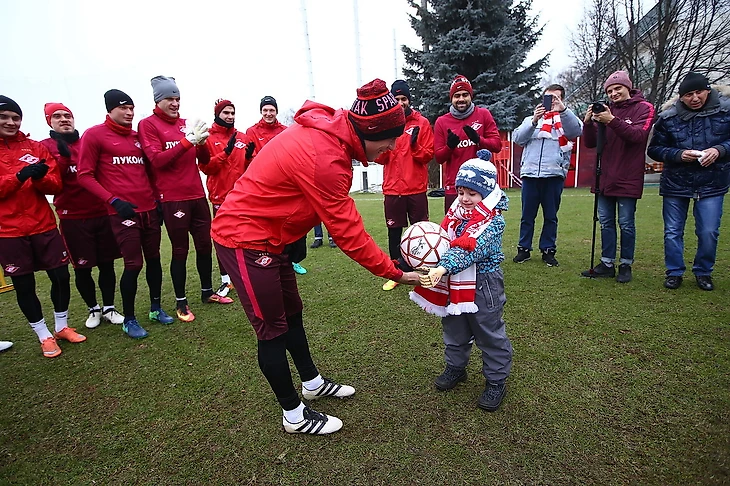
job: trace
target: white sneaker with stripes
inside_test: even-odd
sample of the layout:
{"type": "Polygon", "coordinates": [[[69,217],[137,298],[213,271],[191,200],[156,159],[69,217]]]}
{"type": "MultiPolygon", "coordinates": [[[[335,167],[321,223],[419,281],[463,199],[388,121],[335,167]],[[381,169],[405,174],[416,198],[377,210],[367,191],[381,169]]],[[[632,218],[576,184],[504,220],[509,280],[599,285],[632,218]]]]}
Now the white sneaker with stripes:
{"type": "Polygon", "coordinates": [[[303,420],[296,423],[291,423],[287,421],[286,417],[283,417],[283,426],[286,432],[294,434],[298,433],[316,435],[324,435],[336,432],[342,428],[343,424],[339,418],[321,413],[305,406],[303,412],[303,420]]]}
{"type": "Polygon", "coordinates": [[[351,396],[355,393],[355,389],[351,386],[338,384],[323,376],[324,383],[321,386],[314,390],[308,390],[306,387],[302,386],[302,396],[308,400],[315,400],[324,397],[333,397],[342,398],[351,396]]]}

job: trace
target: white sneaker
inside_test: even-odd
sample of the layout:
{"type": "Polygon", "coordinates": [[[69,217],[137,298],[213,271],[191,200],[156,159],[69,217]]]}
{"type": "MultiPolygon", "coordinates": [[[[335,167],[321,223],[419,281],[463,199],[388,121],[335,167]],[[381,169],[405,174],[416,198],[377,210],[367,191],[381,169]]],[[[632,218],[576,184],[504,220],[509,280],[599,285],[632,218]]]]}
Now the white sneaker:
{"type": "Polygon", "coordinates": [[[215,293],[222,297],[226,297],[227,296],[229,292],[231,287],[230,284],[224,282],[221,285],[216,291],[215,293]]]}
{"type": "Polygon", "coordinates": [[[284,416],[283,421],[283,427],[287,433],[300,433],[316,435],[321,435],[333,433],[341,429],[343,424],[339,418],[315,411],[305,405],[303,412],[304,419],[301,422],[293,423],[288,422],[284,416]]]}
{"type": "Polygon", "coordinates": [[[352,396],[355,392],[354,386],[342,385],[336,383],[323,376],[324,383],[316,389],[311,391],[302,386],[302,396],[308,400],[313,400],[324,397],[335,397],[342,398],[352,396]]]}
{"type": "Polygon", "coordinates": [[[89,310],[89,316],[85,322],[85,326],[90,329],[96,328],[100,325],[101,319],[101,314],[102,316],[101,310],[89,310]]]}
{"type": "Polygon", "coordinates": [[[9,341],[0,341],[0,351],[3,351],[8,349],[13,346],[13,343],[9,341]]]}
{"type": "Polygon", "coordinates": [[[124,316],[119,313],[115,308],[110,308],[112,309],[108,309],[102,313],[102,317],[109,322],[113,324],[123,324],[124,320],[124,316]]]}

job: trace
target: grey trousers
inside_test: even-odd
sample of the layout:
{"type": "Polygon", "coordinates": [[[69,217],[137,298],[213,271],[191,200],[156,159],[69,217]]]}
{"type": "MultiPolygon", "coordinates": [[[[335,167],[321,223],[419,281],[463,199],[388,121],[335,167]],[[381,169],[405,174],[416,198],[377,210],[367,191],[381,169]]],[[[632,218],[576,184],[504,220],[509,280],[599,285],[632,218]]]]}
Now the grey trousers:
{"type": "Polygon", "coordinates": [[[443,339],[445,346],[445,364],[458,368],[467,368],[472,347],[471,342],[472,336],[482,354],[483,365],[482,372],[489,383],[503,383],[509,375],[512,363],[513,348],[507,335],[503,318],[503,308],[506,301],[503,273],[500,269],[493,272],[477,275],[477,285],[475,303],[479,309],[477,313],[449,316],[442,318],[443,339]]]}

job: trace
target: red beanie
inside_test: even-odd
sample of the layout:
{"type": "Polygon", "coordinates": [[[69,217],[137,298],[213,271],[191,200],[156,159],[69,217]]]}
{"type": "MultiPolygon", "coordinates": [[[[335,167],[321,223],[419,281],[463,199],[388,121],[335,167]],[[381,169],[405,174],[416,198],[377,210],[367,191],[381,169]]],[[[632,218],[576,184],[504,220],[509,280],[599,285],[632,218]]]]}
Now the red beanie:
{"type": "Polygon", "coordinates": [[[364,140],[375,141],[384,140],[402,135],[405,127],[405,114],[403,109],[389,90],[385,82],[380,79],[376,79],[357,89],[357,98],[350,109],[349,118],[359,136],[364,140]]]}
{"type": "Polygon", "coordinates": [[[473,89],[471,84],[469,80],[465,76],[458,74],[452,82],[449,93],[449,98],[452,99],[455,93],[461,91],[467,91],[473,98],[473,89]]]}
{"type": "Polygon", "coordinates": [[[44,107],[44,111],[46,120],[48,125],[51,126],[51,117],[53,113],[60,110],[67,111],[73,117],[71,110],[61,103],[46,103],[44,107]]]}
{"type": "Polygon", "coordinates": [[[618,84],[624,86],[630,90],[634,87],[631,81],[627,72],[619,70],[611,74],[605,82],[603,87],[605,92],[610,85],[618,84]]]}
{"type": "Polygon", "coordinates": [[[214,116],[219,117],[223,109],[228,106],[235,108],[234,104],[229,100],[223,99],[217,99],[216,102],[214,109],[214,116]]]}

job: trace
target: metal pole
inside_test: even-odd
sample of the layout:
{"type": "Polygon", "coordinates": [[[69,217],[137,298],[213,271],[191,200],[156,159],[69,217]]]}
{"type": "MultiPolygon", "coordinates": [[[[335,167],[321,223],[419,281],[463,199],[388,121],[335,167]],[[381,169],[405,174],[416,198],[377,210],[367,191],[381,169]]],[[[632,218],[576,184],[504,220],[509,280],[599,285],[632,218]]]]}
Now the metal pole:
{"type": "Polygon", "coordinates": [[[356,71],[357,79],[357,86],[362,86],[362,74],[361,61],[360,44],[359,23],[358,0],[353,0],[354,16],[355,51],[356,71]]]}
{"type": "Polygon", "coordinates": [[[307,62],[309,83],[310,87],[310,98],[315,101],[315,94],[312,63],[312,58],[309,39],[307,16],[306,7],[306,0],[301,0],[301,8],[303,24],[305,43],[305,51],[307,62]]]}

